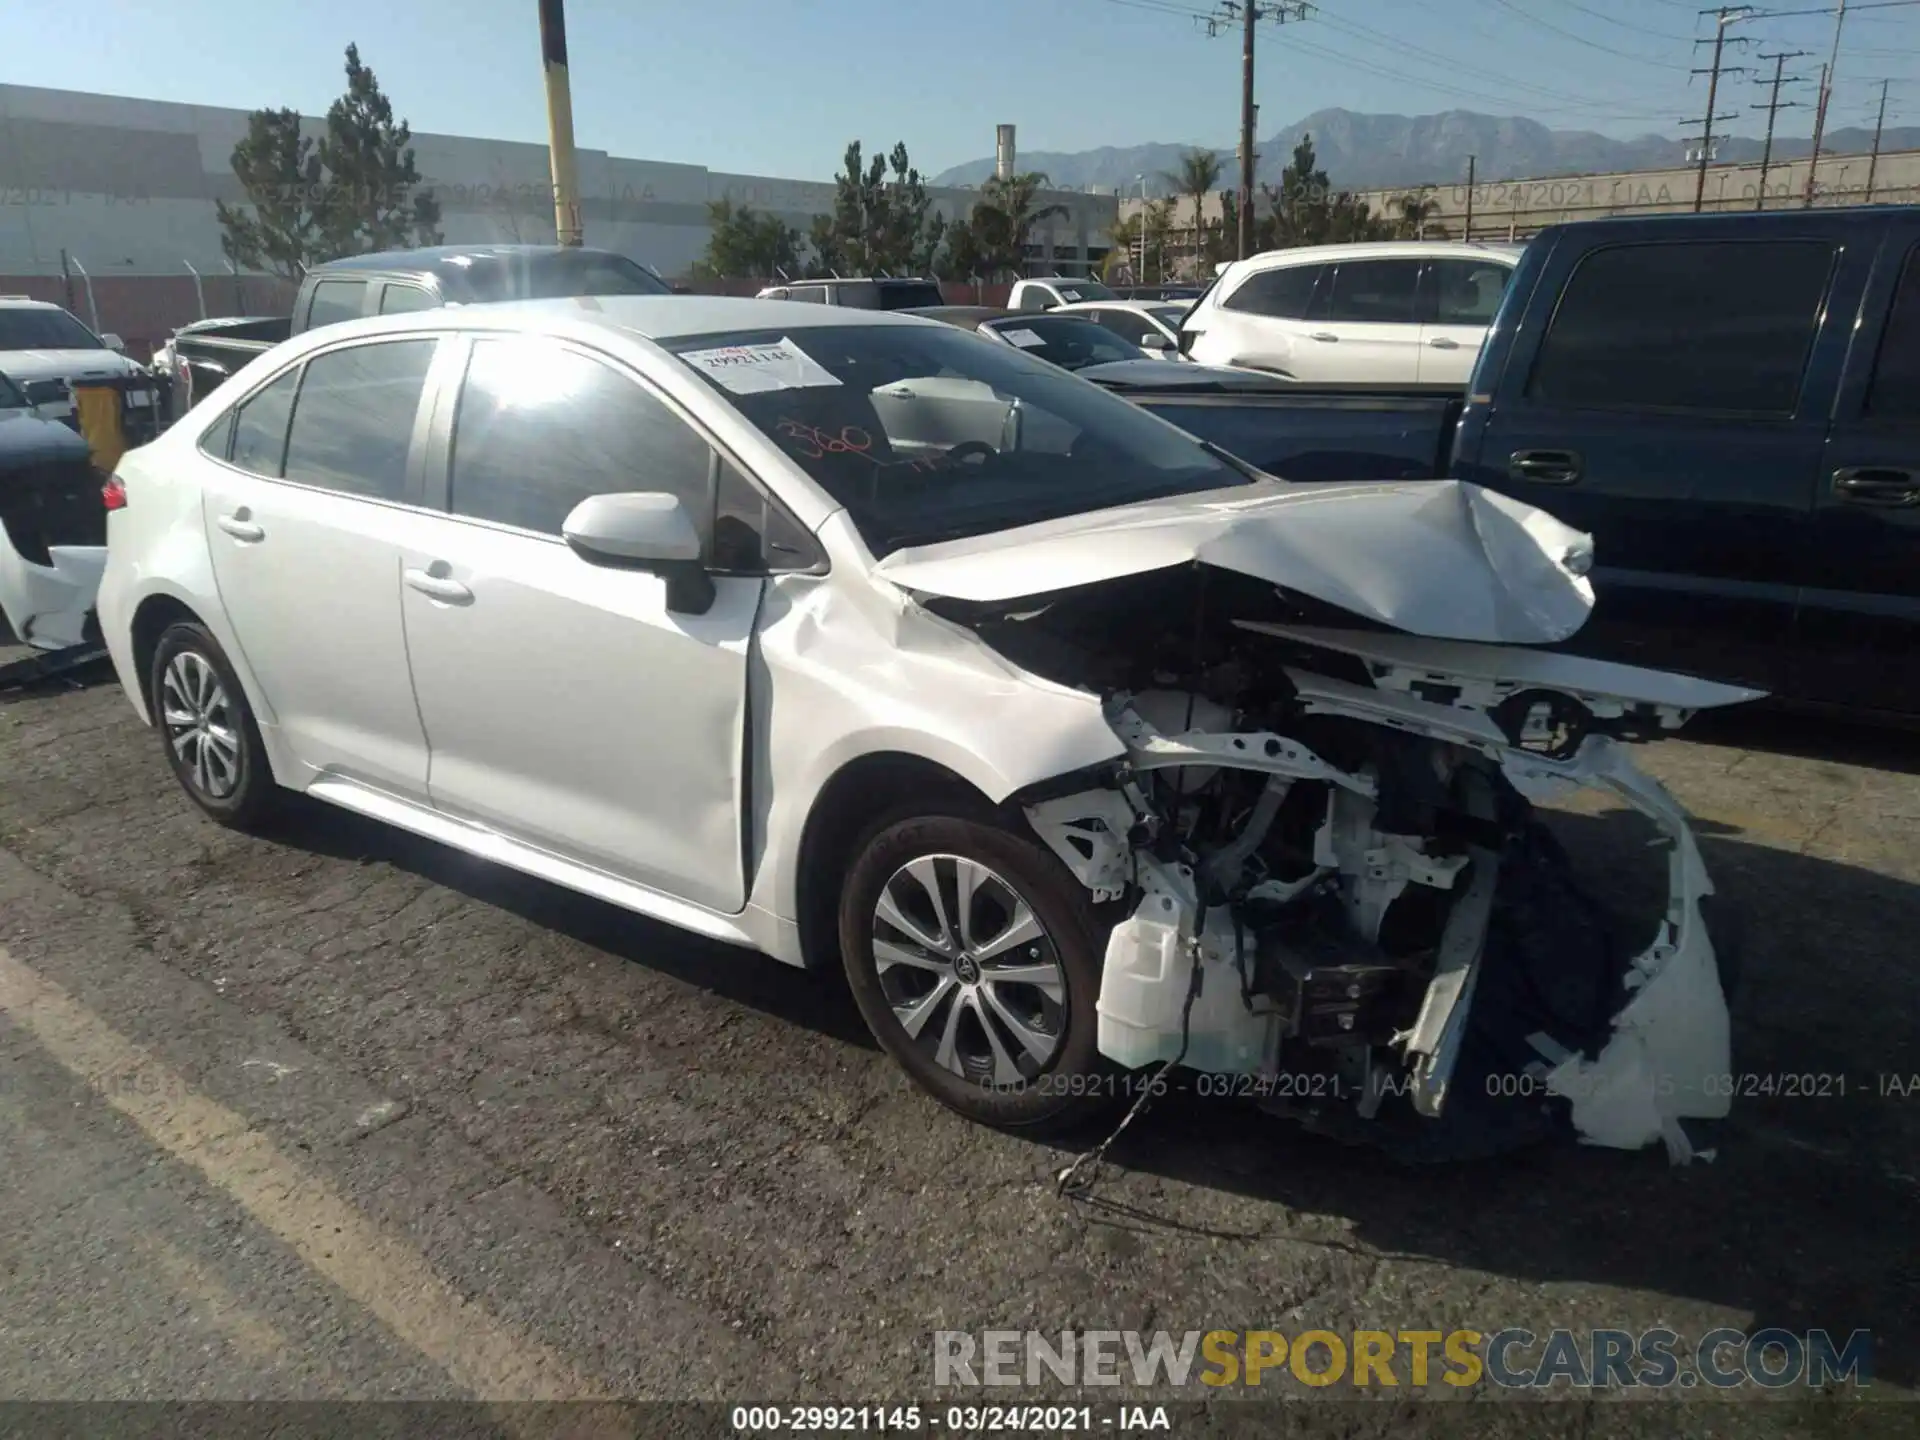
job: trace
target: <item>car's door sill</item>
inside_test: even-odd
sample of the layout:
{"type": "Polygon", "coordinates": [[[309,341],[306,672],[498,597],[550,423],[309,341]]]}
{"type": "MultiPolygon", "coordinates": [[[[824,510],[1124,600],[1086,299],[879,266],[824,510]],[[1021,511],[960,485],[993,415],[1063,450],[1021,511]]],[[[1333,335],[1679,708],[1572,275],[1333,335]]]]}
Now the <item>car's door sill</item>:
{"type": "Polygon", "coordinates": [[[307,786],[307,795],[457,848],[476,857],[503,865],[686,930],[728,942],[759,948],[738,917],[720,914],[503,835],[498,832],[338,774],[324,774],[307,786]]]}

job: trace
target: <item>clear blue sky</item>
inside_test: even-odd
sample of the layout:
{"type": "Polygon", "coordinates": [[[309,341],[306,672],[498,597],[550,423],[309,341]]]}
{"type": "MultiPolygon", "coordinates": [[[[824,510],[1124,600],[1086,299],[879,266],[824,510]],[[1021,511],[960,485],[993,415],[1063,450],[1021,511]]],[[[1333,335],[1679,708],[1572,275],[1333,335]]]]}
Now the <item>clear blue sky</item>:
{"type": "MultiPolygon", "coordinates": [[[[995,122],[1017,123],[1021,150],[1074,150],[1157,141],[1233,144],[1238,127],[1239,38],[1209,38],[1193,16],[1210,8],[1206,0],[837,0],[806,6],[755,0],[568,0],[576,138],[582,146],[739,172],[824,179],[851,137],[885,147],[902,138],[924,172],[991,154],[995,122]]],[[[322,112],[342,88],[341,51],[355,40],[399,112],[419,130],[533,141],[546,137],[535,0],[174,0],[106,0],[59,24],[55,8],[15,16],[0,47],[0,80],[175,101],[322,112]]],[[[1704,83],[1685,72],[1708,57],[1688,40],[1712,32],[1693,0],[1329,0],[1305,22],[1261,27],[1258,95],[1263,136],[1322,106],[1413,115],[1460,107],[1624,136],[1655,130],[1672,135],[1704,106],[1704,83]]],[[[1871,123],[1880,76],[1896,79],[1888,122],[1920,122],[1920,5],[1849,12],[1832,124],[1871,123]]],[[[1830,14],[1737,26],[1761,42],[1727,60],[1759,67],[1753,51],[1810,50],[1788,68],[1815,77],[1832,41],[1830,14]]],[[[1757,134],[1759,92],[1741,76],[1724,84],[1719,109],[1743,114],[1735,129],[1757,134]]],[[[1782,134],[1808,134],[1812,106],[1782,114],[1782,134]]],[[[1820,0],[1775,0],[1767,9],[1809,9],[1820,0]]],[[[1812,83],[1787,92],[1811,101],[1812,83]]]]}

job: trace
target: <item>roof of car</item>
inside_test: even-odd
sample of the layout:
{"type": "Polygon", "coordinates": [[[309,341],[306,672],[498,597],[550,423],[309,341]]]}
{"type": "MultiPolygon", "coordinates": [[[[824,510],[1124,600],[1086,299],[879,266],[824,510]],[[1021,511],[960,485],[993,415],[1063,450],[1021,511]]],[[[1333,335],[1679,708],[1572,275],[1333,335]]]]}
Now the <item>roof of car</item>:
{"type": "Polygon", "coordinates": [[[0,308],[33,308],[59,310],[65,308],[55,303],[37,300],[23,296],[0,296],[0,308]]]}
{"type": "Polygon", "coordinates": [[[1260,267],[1275,263],[1309,263],[1348,258],[1426,258],[1465,254],[1471,256],[1496,256],[1505,260],[1515,259],[1527,247],[1517,244],[1438,240],[1405,240],[1377,242],[1359,242],[1300,247],[1261,252],[1237,264],[1260,267]]]}
{"type": "Polygon", "coordinates": [[[583,324],[630,332],[658,342],[735,331],[791,330],[856,325],[911,325],[925,323],[910,312],[823,306],[804,302],[718,296],[672,294],[575,297],[512,301],[410,312],[338,322],[305,333],[320,341],[355,334],[374,335],[398,330],[518,328],[515,321],[528,321],[530,330],[583,324]]]}
{"type": "Polygon", "coordinates": [[[1043,313],[1058,314],[1069,314],[1097,309],[1112,310],[1123,310],[1145,313],[1186,307],[1182,300],[1136,299],[1117,299],[1074,302],[1043,313]]]}
{"type": "Polygon", "coordinates": [[[564,247],[556,245],[487,242],[386,251],[340,257],[311,267],[310,272],[344,270],[367,271],[412,271],[437,272],[447,268],[465,266],[481,260],[573,254],[614,255],[619,253],[591,247],[564,247]]]}

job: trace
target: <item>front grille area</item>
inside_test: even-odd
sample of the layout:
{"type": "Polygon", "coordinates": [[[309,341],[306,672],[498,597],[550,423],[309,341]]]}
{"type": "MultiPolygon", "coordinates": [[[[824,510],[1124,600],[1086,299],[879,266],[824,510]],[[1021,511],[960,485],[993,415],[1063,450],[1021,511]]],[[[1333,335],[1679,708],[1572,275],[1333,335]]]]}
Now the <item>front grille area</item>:
{"type": "Polygon", "coordinates": [[[100,491],[103,477],[87,460],[76,460],[33,465],[0,473],[0,520],[14,549],[27,561],[43,566],[51,564],[49,545],[105,545],[107,517],[100,491]]]}

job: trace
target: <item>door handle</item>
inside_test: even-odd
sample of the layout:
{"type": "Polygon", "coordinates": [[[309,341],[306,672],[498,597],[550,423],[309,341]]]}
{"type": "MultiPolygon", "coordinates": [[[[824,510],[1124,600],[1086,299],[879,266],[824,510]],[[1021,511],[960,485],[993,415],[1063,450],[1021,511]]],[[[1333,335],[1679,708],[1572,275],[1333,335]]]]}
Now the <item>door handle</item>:
{"type": "Polygon", "coordinates": [[[258,542],[264,539],[265,532],[261,526],[246,519],[248,512],[243,508],[231,514],[217,517],[217,523],[223,531],[238,540],[248,543],[258,542]]]}
{"type": "Polygon", "coordinates": [[[1850,467],[1834,471],[1832,483],[1835,495],[1841,500],[1857,504],[1887,507],[1913,506],[1920,503],[1920,475],[1916,471],[1886,467],[1850,467]]]}
{"type": "Polygon", "coordinates": [[[1525,450],[1512,453],[1509,463],[1509,475],[1511,479],[1547,484],[1573,484],[1581,477],[1581,458],[1576,452],[1555,450],[1525,450]]]}
{"type": "Polygon", "coordinates": [[[408,568],[403,571],[403,579],[408,586],[437,600],[452,604],[462,604],[470,602],[473,597],[472,591],[464,584],[448,577],[435,575],[426,570],[408,568]]]}
{"type": "Polygon", "coordinates": [[[1312,332],[1308,338],[1320,342],[1337,342],[1339,338],[1337,334],[1326,332],[1312,332]]]}
{"type": "Polygon", "coordinates": [[[1432,338],[1427,342],[1431,348],[1451,350],[1460,348],[1459,342],[1445,336],[1432,338]]]}

